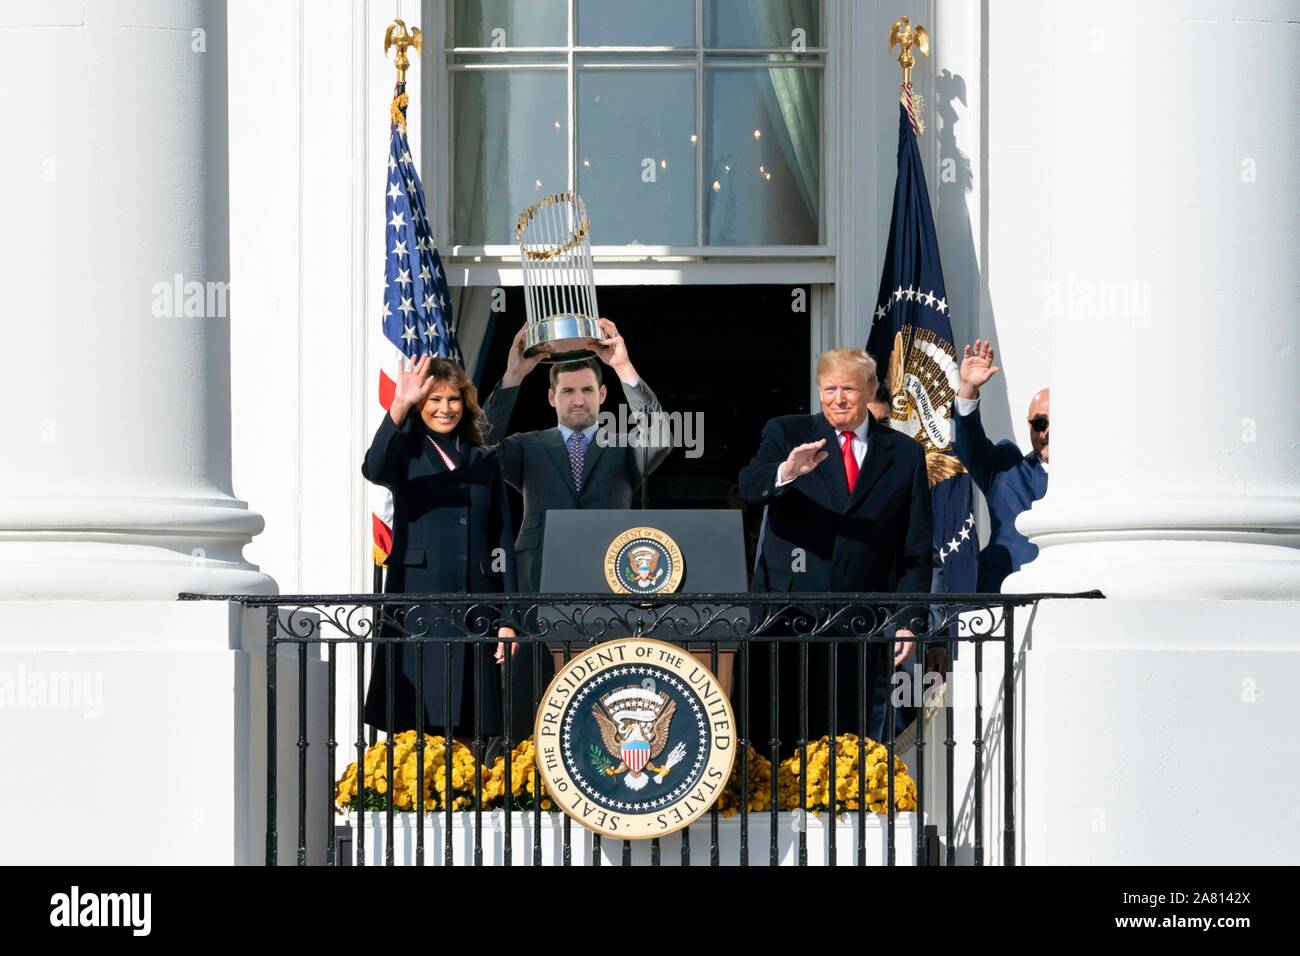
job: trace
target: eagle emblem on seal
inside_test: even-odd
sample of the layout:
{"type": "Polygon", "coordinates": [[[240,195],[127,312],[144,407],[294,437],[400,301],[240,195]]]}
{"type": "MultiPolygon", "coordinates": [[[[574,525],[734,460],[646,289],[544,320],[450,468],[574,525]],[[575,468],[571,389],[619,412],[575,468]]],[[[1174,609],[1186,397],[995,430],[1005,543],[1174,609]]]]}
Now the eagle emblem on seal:
{"type": "Polygon", "coordinates": [[[655,689],[653,680],[646,680],[640,685],[625,686],[608,692],[593,704],[592,713],[598,723],[604,748],[592,747],[591,760],[597,771],[611,777],[623,776],[623,782],[630,790],[639,791],[647,786],[653,773],[654,783],[662,784],[670,772],[686,755],[685,743],[678,742],[661,765],[655,763],[669,744],[670,727],[677,705],[668,695],[655,689]]]}

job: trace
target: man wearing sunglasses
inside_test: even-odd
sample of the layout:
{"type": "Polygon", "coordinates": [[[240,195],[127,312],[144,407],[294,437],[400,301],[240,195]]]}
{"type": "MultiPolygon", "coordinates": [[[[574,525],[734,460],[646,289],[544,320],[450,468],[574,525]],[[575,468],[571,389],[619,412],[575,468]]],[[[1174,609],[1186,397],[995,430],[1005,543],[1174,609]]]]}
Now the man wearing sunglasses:
{"type": "Polygon", "coordinates": [[[1025,455],[1014,442],[1005,439],[995,444],[986,436],[979,414],[980,389],[998,372],[990,342],[979,340],[965,347],[960,372],[961,383],[954,401],[955,453],[985,497],[989,509],[991,528],[988,542],[978,557],[977,589],[982,592],[999,592],[1004,579],[1037,556],[1038,548],[1016,529],[1015,518],[1046,494],[1049,456],[1049,390],[1044,388],[1033,396],[1028,411],[1032,451],[1025,455]]]}

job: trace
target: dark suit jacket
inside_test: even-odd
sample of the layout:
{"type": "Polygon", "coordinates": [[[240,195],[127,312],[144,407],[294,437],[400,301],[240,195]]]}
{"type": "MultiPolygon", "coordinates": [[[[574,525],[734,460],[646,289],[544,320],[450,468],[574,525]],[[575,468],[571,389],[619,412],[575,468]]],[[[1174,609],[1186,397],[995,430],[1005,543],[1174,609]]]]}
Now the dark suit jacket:
{"type": "MultiPolygon", "coordinates": [[[[757,455],[740,473],[740,492],[747,501],[767,504],[767,519],[755,568],[753,590],[769,592],[874,592],[929,593],[932,575],[932,502],[921,444],[871,420],[867,436],[867,452],[853,491],[850,495],[838,435],[822,413],[775,418],[765,426],[757,455]],[[776,489],[777,469],[795,446],[825,438],[828,457],[812,472],[776,489]]],[[[792,753],[805,726],[809,740],[830,733],[830,652],[826,641],[811,644],[805,685],[795,643],[782,644],[778,656],[780,681],[779,714],[775,720],[769,706],[771,671],[770,644],[750,645],[748,689],[740,682],[734,695],[747,721],[746,735],[761,753],[776,745],[781,756],[792,753]]],[[[883,736],[888,675],[892,668],[892,652],[884,642],[868,644],[862,662],[855,644],[840,643],[836,656],[835,733],[859,733],[880,741],[883,736]],[[867,699],[859,702],[858,678],[865,662],[867,699]]],[[[903,610],[900,620],[926,615],[924,604],[903,610]]],[[[868,620],[877,610],[864,607],[868,620]]]]}
{"type": "Polygon", "coordinates": [[[1036,558],[1039,549],[1015,528],[1015,518],[1046,494],[1048,477],[1040,460],[1032,452],[1026,456],[1010,439],[993,444],[984,431],[978,405],[969,415],[963,416],[954,411],[954,449],[957,456],[985,497],[990,513],[990,538],[978,557],[977,589],[981,592],[999,592],[1003,582],[1008,575],[1036,558]]]}
{"type": "MultiPolygon", "coordinates": [[[[483,407],[490,424],[488,440],[498,445],[505,480],[522,494],[524,509],[516,547],[522,592],[539,591],[546,511],[554,509],[628,509],[643,478],[643,459],[646,474],[658,467],[671,451],[669,447],[632,447],[629,442],[603,447],[598,443],[599,431],[589,445],[584,462],[582,490],[579,494],[574,482],[568,454],[558,427],[508,435],[508,425],[519,388],[497,386],[483,407]]],[[[536,645],[524,643],[511,661],[510,738],[517,741],[533,733],[534,704],[556,672],[551,653],[535,654],[536,645]]],[[[643,380],[636,387],[623,386],[630,411],[660,412],[658,400],[643,380]]]]}
{"type": "Polygon", "coordinates": [[[932,567],[932,506],[922,445],[871,420],[867,438],[868,449],[854,489],[850,496],[837,434],[822,413],[775,418],[765,426],[757,455],[740,473],[740,493],[747,501],[767,504],[768,520],[755,570],[754,589],[761,591],[817,592],[897,591],[903,593],[930,593],[932,567]],[[776,489],[776,470],[795,446],[825,438],[828,457],[814,471],[776,489]],[[800,549],[805,561],[802,571],[792,571],[795,549],[800,549]]]}
{"type": "MultiPolygon", "coordinates": [[[[628,442],[607,447],[599,444],[599,431],[587,449],[581,493],[575,486],[567,450],[558,427],[507,435],[509,419],[518,395],[518,387],[497,387],[483,406],[490,425],[488,440],[498,445],[505,480],[523,495],[522,525],[515,544],[522,591],[535,593],[539,588],[546,511],[554,509],[628,509],[643,477],[643,457],[646,472],[652,472],[668,457],[671,447],[634,447],[628,442]]],[[[630,411],[661,412],[657,398],[642,379],[635,387],[623,386],[630,411]]]]}
{"type": "MultiPolygon", "coordinates": [[[[393,540],[386,579],[385,593],[512,593],[518,589],[508,502],[498,456],[492,449],[462,445],[463,465],[450,472],[425,435],[423,424],[414,412],[399,427],[385,414],[361,467],[365,478],[392,490],[394,501],[393,540]]],[[[427,732],[442,734],[445,721],[444,643],[427,643],[423,652],[424,696],[419,705],[427,732]]],[[[413,645],[403,645],[394,657],[395,732],[416,726],[416,673],[413,645]]],[[[465,643],[450,644],[453,729],[470,733],[473,711],[466,698],[474,695],[471,663],[467,672],[465,643]]],[[[481,652],[479,699],[484,717],[482,734],[500,733],[501,701],[497,671],[489,648],[481,652]]],[[[365,709],[366,721],[387,730],[387,647],[377,645],[365,709]]],[[[454,634],[452,628],[434,625],[426,631],[433,637],[454,634]]]]}

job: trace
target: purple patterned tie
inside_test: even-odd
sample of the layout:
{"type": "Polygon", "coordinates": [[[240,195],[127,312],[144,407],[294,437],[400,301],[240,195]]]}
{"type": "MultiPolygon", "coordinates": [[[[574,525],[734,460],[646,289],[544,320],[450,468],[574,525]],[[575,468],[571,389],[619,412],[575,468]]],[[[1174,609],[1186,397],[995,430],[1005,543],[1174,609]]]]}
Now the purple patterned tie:
{"type": "Polygon", "coordinates": [[[576,490],[579,494],[582,489],[582,485],[585,451],[585,445],[582,433],[574,431],[568,439],[568,454],[576,490]]]}

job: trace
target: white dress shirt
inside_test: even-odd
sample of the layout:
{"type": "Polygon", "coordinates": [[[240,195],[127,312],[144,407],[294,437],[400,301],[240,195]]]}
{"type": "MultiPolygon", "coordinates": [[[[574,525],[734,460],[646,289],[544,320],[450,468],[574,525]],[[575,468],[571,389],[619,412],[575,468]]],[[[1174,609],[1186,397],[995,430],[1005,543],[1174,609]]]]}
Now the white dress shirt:
{"type": "MultiPolygon", "coordinates": [[[[582,430],[582,434],[584,439],[584,449],[589,447],[594,435],[598,429],[599,425],[595,424],[582,430]]],[[[562,424],[558,424],[558,428],[561,434],[564,444],[567,446],[571,436],[576,432],[562,424]]]]}
{"type": "MultiPolygon", "coordinates": [[[[857,462],[860,473],[867,451],[867,436],[869,428],[869,422],[865,419],[860,426],[854,430],[851,440],[853,444],[853,453],[857,462]]],[[[781,469],[779,465],[777,472],[775,487],[780,488],[794,480],[794,476],[784,481],[780,479],[781,469]]],[[[844,441],[840,430],[836,429],[838,447],[836,452],[842,456],[844,441]]]]}

